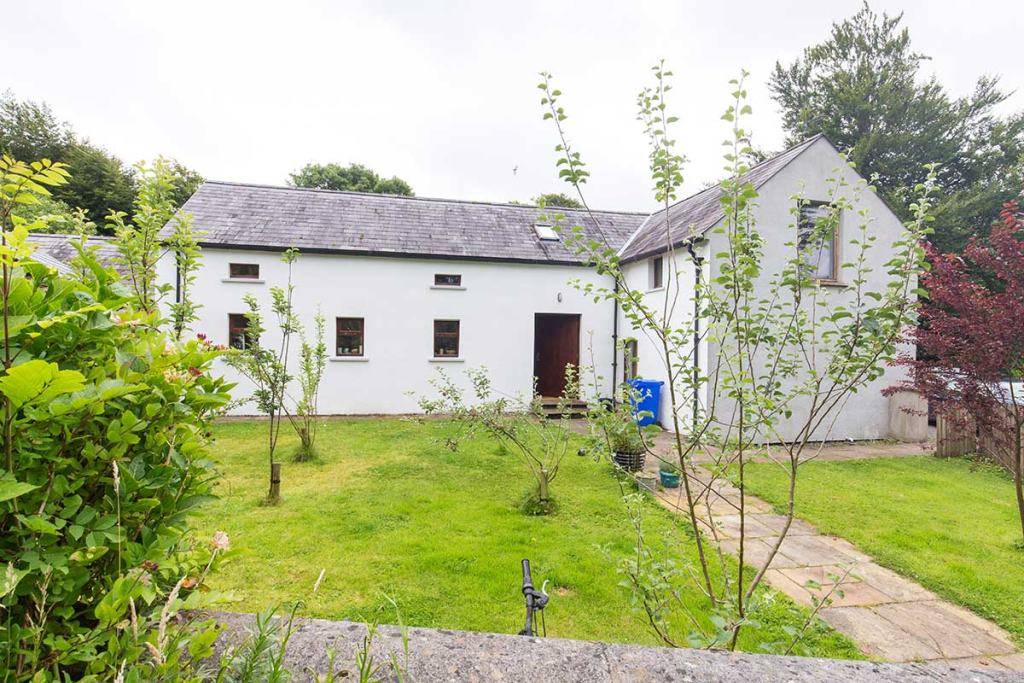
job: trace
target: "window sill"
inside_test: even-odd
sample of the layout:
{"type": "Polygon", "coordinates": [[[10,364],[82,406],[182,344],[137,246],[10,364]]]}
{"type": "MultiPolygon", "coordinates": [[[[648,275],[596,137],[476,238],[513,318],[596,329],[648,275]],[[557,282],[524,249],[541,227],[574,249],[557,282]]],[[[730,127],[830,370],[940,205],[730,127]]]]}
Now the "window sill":
{"type": "Polygon", "coordinates": [[[665,286],[663,286],[655,288],[646,290],[645,294],[648,294],[662,292],[665,290],[665,286]]]}
{"type": "Polygon", "coordinates": [[[433,357],[428,359],[429,362],[439,362],[456,363],[460,363],[464,362],[464,358],[458,357],[433,357]]]}
{"type": "Polygon", "coordinates": [[[367,362],[371,359],[365,356],[335,356],[327,358],[331,362],[367,362]]]}
{"type": "Polygon", "coordinates": [[[261,279],[239,278],[222,278],[221,281],[225,283],[236,283],[259,284],[264,284],[265,280],[261,279]]]}
{"type": "Polygon", "coordinates": [[[462,291],[466,290],[466,286],[460,286],[438,285],[432,285],[429,289],[436,290],[449,290],[462,291]]]}
{"type": "Polygon", "coordinates": [[[823,287],[844,288],[848,286],[847,284],[839,281],[833,280],[817,280],[815,283],[823,287]]]}

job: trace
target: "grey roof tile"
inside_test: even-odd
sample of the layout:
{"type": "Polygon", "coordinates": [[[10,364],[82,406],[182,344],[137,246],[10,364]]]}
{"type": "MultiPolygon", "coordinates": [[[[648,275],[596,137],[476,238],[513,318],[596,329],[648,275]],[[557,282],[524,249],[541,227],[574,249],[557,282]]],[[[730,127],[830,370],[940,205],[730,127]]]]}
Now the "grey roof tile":
{"type": "MultiPolygon", "coordinates": [[[[409,197],[206,181],[181,209],[193,216],[193,227],[206,233],[199,238],[202,246],[277,249],[295,247],[305,252],[388,254],[422,257],[580,264],[581,260],[562,242],[540,240],[533,227],[541,213],[534,206],[409,197]]],[[[548,213],[564,213],[564,227],[582,226],[585,234],[617,250],[645,219],[647,214],[608,211],[554,210],[549,208],[548,213]]],[[[164,227],[164,237],[173,228],[164,227]]]]}
{"type": "MultiPolygon", "coordinates": [[[[672,233],[672,248],[679,247],[692,236],[704,234],[725,216],[721,203],[722,193],[720,185],[715,185],[671,205],[667,210],[672,233]]],[[[666,210],[662,209],[647,218],[637,232],[627,243],[620,253],[622,260],[626,262],[643,259],[668,250],[668,241],[666,234],[666,210]]],[[[789,149],[754,166],[742,176],[741,181],[751,183],[756,190],[824,135],[819,134],[789,149]]]]}
{"type": "MultiPolygon", "coordinates": [[[[33,232],[29,237],[29,242],[37,245],[38,249],[33,255],[33,259],[46,264],[51,259],[65,265],[69,264],[78,254],[71,240],[78,238],[74,235],[33,232]]],[[[121,270],[115,260],[119,253],[114,238],[105,236],[93,235],[88,238],[87,244],[91,246],[97,246],[97,257],[104,266],[113,267],[120,272],[121,270]]]]}

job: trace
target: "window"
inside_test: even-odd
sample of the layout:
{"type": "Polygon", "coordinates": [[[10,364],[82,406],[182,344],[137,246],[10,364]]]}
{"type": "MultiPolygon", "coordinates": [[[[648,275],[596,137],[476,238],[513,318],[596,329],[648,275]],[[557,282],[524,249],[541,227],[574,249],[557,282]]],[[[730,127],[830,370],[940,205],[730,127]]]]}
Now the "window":
{"type": "Polygon", "coordinates": [[[535,224],[535,232],[542,241],[559,241],[558,233],[554,230],[553,226],[544,224],[535,224]]]}
{"type": "Polygon", "coordinates": [[[659,256],[649,260],[649,290],[661,289],[664,285],[664,256],[659,256]]]}
{"type": "Polygon", "coordinates": [[[336,356],[362,356],[364,352],[364,318],[336,318],[336,356]]]}
{"type": "Polygon", "coordinates": [[[253,344],[254,340],[248,330],[248,319],[245,314],[228,314],[229,340],[229,346],[233,348],[242,350],[251,347],[253,344]]]}
{"type": "Polygon", "coordinates": [[[229,263],[229,278],[234,279],[259,279],[259,264],[239,263],[229,263]]]}
{"type": "Polygon", "coordinates": [[[458,357],[459,351],[460,321],[456,320],[434,320],[434,357],[458,357]]]}
{"type": "Polygon", "coordinates": [[[628,339],[624,345],[624,371],[626,380],[636,379],[638,373],[638,355],[637,357],[638,347],[637,340],[633,339],[628,339]]]}
{"type": "Polygon", "coordinates": [[[435,274],[434,281],[435,286],[448,286],[457,287],[462,285],[461,274],[435,274]]]}
{"type": "Polygon", "coordinates": [[[837,267],[836,234],[838,230],[838,216],[832,214],[832,208],[827,202],[804,202],[800,207],[799,220],[799,247],[805,254],[805,264],[816,280],[833,281],[837,279],[837,267]],[[818,228],[819,232],[814,233],[819,221],[828,221],[818,228]],[[808,248],[812,240],[816,241],[812,248],[808,248]]]}

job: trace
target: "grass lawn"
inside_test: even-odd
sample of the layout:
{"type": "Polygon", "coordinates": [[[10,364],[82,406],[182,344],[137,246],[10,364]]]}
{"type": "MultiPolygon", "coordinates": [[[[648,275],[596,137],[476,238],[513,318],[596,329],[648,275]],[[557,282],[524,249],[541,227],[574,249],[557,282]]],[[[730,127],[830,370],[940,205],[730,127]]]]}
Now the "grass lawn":
{"type": "MultiPolygon", "coordinates": [[[[229,532],[233,548],[244,551],[216,576],[214,586],[234,592],[241,600],[232,609],[257,612],[271,602],[305,601],[304,616],[367,619],[386,593],[396,599],[406,623],[414,626],[514,633],[523,625],[520,560],[529,557],[537,585],[547,578],[552,599],[546,611],[548,636],[643,644],[658,643],[638,615],[630,610],[628,593],[600,545],[621,557],[634,547],[618,487],[609,465],[570,453],[552,487],[560,508],[552,517],[529,517],[517,508],[532,481],[524,464],[486,438],[478,438],[455,453],[430,441],[446,427],[442,422],[422,425],[399,421],[361,420],[329,422],[322,426],[317,462],[298,464],[285,460],[282,478],[283,503],[273,508],[259,505],[267,487],[266,423],[225,423],[215,426],[216,452],[221,462],[220,500],[207,506],[196,522],[201,539],[218,529],[229,532]],[[317,594],[311,591],[322,569],[327,571],[317,594]]],[[[760,643],[784,639],[781,626],[797,623],[788,599],[781,597],[762,618],[763,629],[743,631],[740,647],[756,652],[760,643]]],[[[859,658],[857,648],[838,633],[815,629],[809,643],[816,656],[859,658]]],[[[279,453],[288,459],[297,442],[284,426],[279,453]]],[[[654,525],[668,525],[668,513],[651,501],[649,516],[654,525]]],[[[690,603],[700,611],[704,598],[694,590],[690,603]]]]}
{"type": "MultiPolygon", "coordinates": [[[[1014,548],[1021,535],[1012,480],[1009,475],[989,464],[974,465],[967,459],[940,459],[932,457],[910,457],[838,462],[812,462],[802,466],[797,490],[796,515],[815,525],[820,531],[845,537],[882,564],[918,582],[943,597],[960,604],[1004,627],[1024,645],[1024,551],[1014,548]]],[[[785,505],[786,477],[777,466],[763,463],[749,466],[748,491],[777,506],[785,505]]]]}

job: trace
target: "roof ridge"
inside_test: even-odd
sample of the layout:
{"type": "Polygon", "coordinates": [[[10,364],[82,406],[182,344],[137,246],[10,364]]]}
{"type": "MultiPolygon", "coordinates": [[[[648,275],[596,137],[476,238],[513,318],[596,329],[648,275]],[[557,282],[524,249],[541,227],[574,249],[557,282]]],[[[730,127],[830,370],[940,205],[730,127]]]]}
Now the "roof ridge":
{"type": "MultiPolygon", "coordinates": [[[[391,199],[443,203],[448,203],[493,206],[527,209],[538,209],[537,205],[461,199],[456,199],[388,194],[314,188],[307,188],[261,183],[250,183],[234,181],[210,180],[205,180],[203,184],[220,185],[315,193],[364,197],[372,199],[391,199]]],[[[647,216],[651,212],[607,209],[591,209],[592,213],[612,214],[634,216],[647,216]]],[[[557,208],[566,211],[587,213],[588,209],[581,209],[551,206],[551,209],[557,208]]]]}

